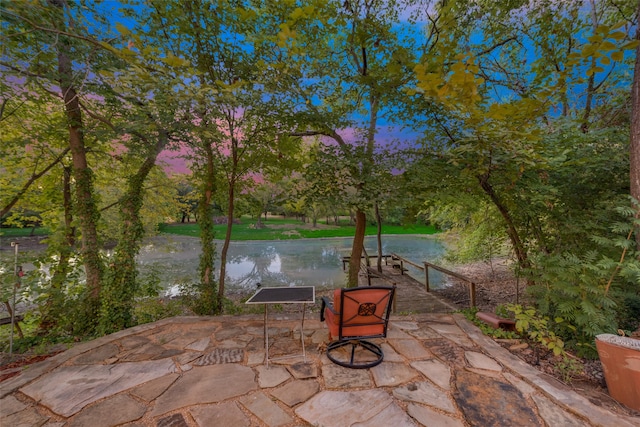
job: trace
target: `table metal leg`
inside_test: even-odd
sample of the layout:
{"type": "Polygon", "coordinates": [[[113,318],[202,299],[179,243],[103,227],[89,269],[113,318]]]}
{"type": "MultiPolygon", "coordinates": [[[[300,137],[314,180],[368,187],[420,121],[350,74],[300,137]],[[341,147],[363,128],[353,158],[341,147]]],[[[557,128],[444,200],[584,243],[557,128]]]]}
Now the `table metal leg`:
{"type": "Polygon", "coordinates": [[[306,308],[307,303],[303,303],[303,308],[301,325],[300,336],[301,334],[302,353],[304,362],[306,362],[306,355],[304,339],[304,324],[306,308]]]}
{"type": "MultiPolygon", "coordinates": [[[[264,333],[265,351],[266,365],[269,369],[270,356],[269,358],[269,347],[268,324],[268,304],[264,304],[265,306],[264,319],[264,333]]],[[[301,342],[303,359],[306,363],[306,350],[304,340],[304,325],[306,309],[306,303],[303,303],[302,318],[301,323],[300,336],[301,342]]],[[[275,359],[285,359],[294,357],[298,357],[301,355],[293,355],[289,356],[280,357],[275,359]]]]}
{"type": "Polygon", "coordinates": [[[268,327],[268,304],[264,304],[265,308],[264,319],[264,330],[265,348],[266,366],[269,367],[269,348],[268,327]]]}

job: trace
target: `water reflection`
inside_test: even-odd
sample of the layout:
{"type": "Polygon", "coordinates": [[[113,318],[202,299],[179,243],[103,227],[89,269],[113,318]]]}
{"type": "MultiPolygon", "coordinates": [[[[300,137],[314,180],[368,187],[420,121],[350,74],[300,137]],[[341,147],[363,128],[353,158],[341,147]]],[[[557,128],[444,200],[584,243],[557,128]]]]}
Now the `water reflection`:
{"type": "MultiPolygon", "coordinates": [[[[330,239],[311,239],[280,241],[266,241],[232,242],[228,253],[226,286],[227,290],[242,289],[254,289],[257,282],[265,286],[286,286],[309,285],[332,288],[343,286],[346,281],[346,274],[342,268],[342,257],[350,254],[352,238],[332,238],[330,239]]],[[[161,279],[163,288],[170,289],[180,284],[197,282],[199,258],[201,251],[198,238],[169,235],[163,235],[149,240],[142,249],[137,259],[142,272],[153,270],[161,279]]],[[[444,248],[440,242],[434,239],[416,236],[385,236],[383,240],[383,253],[388,254],[394,252],[417,263],[427,260],[434,262],[444,253],[444,248]]],[[[366,237],[365,246],[369,254],[377,253],[375,237],[366,237]]],[[[441,283],[442,277],[436,272],[430,272],[430,283],[435,289],[441,283]]],[[[410,269],[410,273],[419,280],[424,280],[424,273],[410,269]]],[[[219,251],[223,242],[217,242],[219,251]]]]}

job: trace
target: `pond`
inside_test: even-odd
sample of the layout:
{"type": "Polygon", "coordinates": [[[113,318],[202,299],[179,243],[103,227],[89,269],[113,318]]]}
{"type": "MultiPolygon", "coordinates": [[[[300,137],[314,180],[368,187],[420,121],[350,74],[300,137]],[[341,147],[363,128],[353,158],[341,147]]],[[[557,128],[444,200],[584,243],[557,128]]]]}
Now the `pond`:
{"type": "MultiPolygon", "coordinates": [[[[319,288],[335,288],[343,286],[346,281],[346,273],[342,267],[342,257],[350,254],[352,238],[330,238],[326,239],[306,239],[292,240],[231,242],[227,262],[227,275],[225,286],[228,291],[241,290],[254,290],[258,282],[263,286],[282,286],[313,285],[319,288]]],[[[169,294],[176,293],[180,284],[196,283],[198,279],[198,267],[201,251],[199,239],[190,237],[173,235],[162,235],[148,240],[139,253],[137,261],[143,274],[156,274],[159,278],[163,289],[169,294]]],[[[444,245],[436,238],[413,235],[398,235],[396,236],[383,236],[383,254],[395,253],[420,265],[424,261],[436,262],[445,252],[444,245]]],[[[443,277],[436,271],[430,270],[430,284],[434,289],[442,285],[443,277]]],[[[377,253],[375,236],[370,236],[365,239],[365,248],[370,255],[377,253]]],[[[416,269],[409,268],[409,273],[419,281],[424,281],[424,273],[416,269]]],[[[222,241],[216,241],[218,256],[222,246],[222,241]]]]}

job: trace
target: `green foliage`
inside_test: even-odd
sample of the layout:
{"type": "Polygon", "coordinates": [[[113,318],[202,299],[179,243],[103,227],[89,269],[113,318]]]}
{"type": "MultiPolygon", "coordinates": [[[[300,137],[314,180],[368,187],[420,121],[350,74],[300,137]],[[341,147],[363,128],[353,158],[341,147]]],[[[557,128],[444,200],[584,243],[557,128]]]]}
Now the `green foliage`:
{"type": "Polygon", "coordinates": [[[508,331],[500,328],[494,328],[490,325],[482,321],[475,316],[478,311],[478,307],[474,307],[469,309],[464,309],[460,311],[465,317],[468,320],[475,324],[482,332],[482,333],[495,339],[513,339],[517,337],[517,333],[512,331],[508,331]]]}
{"type": "MultiPolygon", "coordinates": [[[[401,2],[290,2],[216,3],[215,14],[208,3],[125,1],[118,4],[119,21],[81,2],[67,2],[64,9],[55,2],[3,2],[4,30],[1,91],[3,95],[0,191],[0,206],[13,223],[34,223],[36,216],[51,233],[54,278],[26,278],[50,334],[95,334],[98,322],[102,334],[135,324],[135,298],[155,293],[154,281],[138,277],[134,262],[142,236],[177,212],[190,216],[199,204],[202,229],[178,231],[202,237],[201,284],[193,289],[201,312],[224,307],[224,276],[214,281],[214,235],[226,232],[209,224],[214,203],[234,214],[232,190],[242,194],[255,174],[279,183],[289,176],[303,176],[287,188],[286,210],[317,219],[356,208],[361,215],[376,203],[388,223],[410,212],[460,236],[454,257],[458,262],[514,253],[521,269],[525,269],[541,314],[566,321],[546,326],[570,345],[590,351],[595,333],[635,327],[640,317],[640,266],[624,218],[634,214],[615,209],[629,192],[629,103],[634,26],[624,24],[637,8],[632,2],[493,2],[455,0],[420,8],[401,2]],[[190,143],[194,180],[182,180],[175,191],[164,173],[152,169],[159,152],[178,140],[190,143]],[[411,126],[417,140],[397,156],[382,149],[382,116],[387,124],[411,126]],[[113,264],[106,269],[99,251],[104,237],[117,243],[113,264]],[[333,138],[335,145],[318,138],[303,155],[301,135],[333,138]],[[206,203],[195,201],[194,190],[203,180],[208,186],[206,203]],[[58,89],[68,85],[77,92],[69,102],[62,102],[58,89]],[[418,25],[403,25],[403,9],[418,25]],[[63,177],[73,169],[73,181],[63,188],[63,177]],[[216,172],[201,180],[205,166],[216,172]]],[[[245,212],[275,209],[271,182],[257,192],[245,191],[245,212]]],[[[283,230],[239,228],[234,227],[232,239],[278,239],[283,230]]],[[[300,237],[354,236],[354,229],[342,226],[330,230],[296,229],[300,237]]],[[[419,230],[383,227],[383,233],[424,233],[419,230]]],[[[2,264],[3,296],[11,282],[2,264]]]]}
{"type": "MultiPolygon", "coordinates": [[[[23,339],[19,337],[16,331],[14,331],[13,338],[13,352],[18,353],[45,354],[49,352],[51,346],[57,345],[63,343],[72,343],[76,341],[73,336],[62,334],[56,334],[42,335],[39,331],[39,324],[40,318],[36,312],[30,311],[24,314],[24,319],[19,325],[24,335],[23,339]]],[[[8,353],[10,346],[10,339],[11,327],[7,325],[0,326],[0,352],[8,353]]]]}
{"type": "Polygon", "coordinates": [[[553,331],[560,325],[564,325],[564,329],[576,329],[567,323],[564,319],[557,317],[552,321],[549,317],[541,315],[535,308],[512,304],[508,304],[503,308],[507,311],[512,313],[516,321],[516,328],[517,332],[533,343],[533,349],[537,352],[537,345],[552,352],[556,359],[553,366],[554,370],[562,377],[565,382],[569,382],[582,371],[582,365],[566,351],[565,342],[553,331]]]}
{"type": "Polygon", "coordinates": [[[583,371],[583,367],[581,363],[567,354],[554,364],[553,368],[556,372],[560,374],[562,378],[565,383],[569,383],[577,376],[583,371]]]}
{"type": "MultiPolygon", "coordinates": [[[[553,330],[548,317],[540,315],[534,308],[520,306],[522,305],[509,304],[505,308],[513,313],[516,323],[516,330],[525,337],[551,351],[556,355],[563,355],[565,351],[564,346],[564,342],[561,338],[557,336],[553,330]]],[[[554,318],[554,324],[559,324],[565,321],[561,318],[554,318]]]]}
{"type": "Polygon", "coordinates": [[[601,333],[616,333],[618,328],[633,330],[639,324],[640,304],[640,262],[634,249],[635,241],[628,239],[631,228],[636,221],[632,220],[616,224],[612,233],[607,237],[593,237],[592,241],[597,243],[591,251],[579,255],[571,253],[542,255],[534,259],[534,268],[525,273],[534,284],[529,290],[537,302],[537,307],[541,314],[553,317],[559,316],[567,321],[555,326],[556,332],[562,336],[570,347],[576,348],[580,354],[592,357],[595,355],[594,338],[601,333]],[[626,253],[625,257],[620,257],[620,253],[626,253]]]}
{"type": "Polygon", "coordinates": [[[184,314],[184,309],[183,302],[180,300],[169,299],[167,300],[154,297],[149,297],[145,298],[137,299],[133,313],[136,325],[154,322],[166,318],[177,316],[184,314]]]}
{"type": "Polygon", "coordinates": [[[202,249],[199,266],[200,276],[200,280],[199,284],[189,286],[184,289],[187,293],[187,299],[192,310],[197,314],[202,315],[219,314],[222,308],[220,299],[218,293],[218,283],[215,279],[215,264],[216,246],[214,241],[215,235],[215,231],[213,223],[212,206],[207,202],[206,193],[204,191],[200,204],[200,223],[198,224],[200,231],[200,238],[202,249]]]}
{"type": "Polygon", "coordinates": [[[185,306],[195,314],[200,316],[218,314],[218,294],[212,286],[203,286],[199,283],[193,283],[189,284],[183,284],[179,286],[180,294],[185,306]]]}
{"type": "Polygon", "coordinates": [[[567,320],[574,327],[568,328],[558,327],[562,334],[571,345],[576,346],[590,345],[598,333],[615,333],[617,326],[617,314],[618,306],[614,295],[605,295],[604,291],[606,283],[615,265],[611,260],[597,262],[597,254],[593,252],[582,257],[570,254],[541,257],[536,260],[536,285],[529,289],[532,295],[536,298],[540,312],[552,316],[560,316],[567,320]]]}

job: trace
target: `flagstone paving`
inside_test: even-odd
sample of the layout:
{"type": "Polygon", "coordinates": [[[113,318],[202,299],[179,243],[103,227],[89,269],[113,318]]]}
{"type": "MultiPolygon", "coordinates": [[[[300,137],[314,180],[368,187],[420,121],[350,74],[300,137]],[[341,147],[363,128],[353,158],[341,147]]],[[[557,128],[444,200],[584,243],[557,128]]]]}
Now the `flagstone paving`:
{"type": "MultiPolygon", "coordinates": [[[[187,317],[173,318],[119,332],[75,347],[23,370],[20,375],[0,382],[0,426],[64,426],[193,427],[198,426],[295,427],[309,425],[322,427],[409,426],[461,427],[476,426],[605,426],[640,427],[640,418],[624,417],[607,411],[537,371],[486,337],[463,317],[456,314],[419,314],[404,316],[393,316],[388,337],[378,340],[386,354],[383,363],[370,369],[349,369],[333,364],[323,352],[329,333],[319,320],[306,320],[304,331],[307,355],[265,365],[263,317],[258,316],[187,317]]],[[[300,353],[300,323],[294,315],[272,315],[269,331],[274,356],[300,353]]]]}

